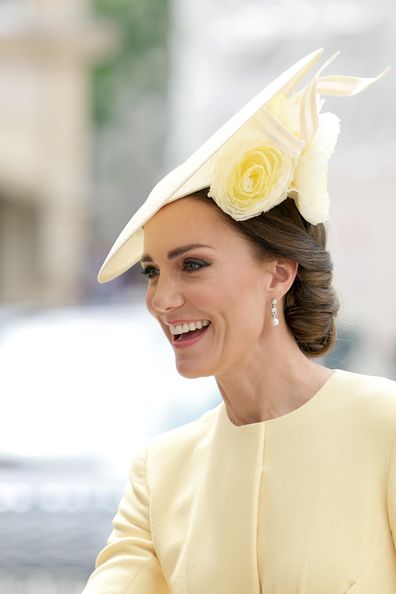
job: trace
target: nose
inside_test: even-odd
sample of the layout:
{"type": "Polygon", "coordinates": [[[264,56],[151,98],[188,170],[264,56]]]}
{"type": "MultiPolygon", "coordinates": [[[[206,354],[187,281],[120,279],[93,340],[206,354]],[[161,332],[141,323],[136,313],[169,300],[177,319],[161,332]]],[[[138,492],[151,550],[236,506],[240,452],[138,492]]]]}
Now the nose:
{"type": "Polygon", "coordinates": [[[149,303],[154,310],[161,313],[168,312],[183,305],[184,299],[176,282],[170,278],[166,278],[161,274],[158,278],[156,283],[149,292],[147,296],[149,303]]]}

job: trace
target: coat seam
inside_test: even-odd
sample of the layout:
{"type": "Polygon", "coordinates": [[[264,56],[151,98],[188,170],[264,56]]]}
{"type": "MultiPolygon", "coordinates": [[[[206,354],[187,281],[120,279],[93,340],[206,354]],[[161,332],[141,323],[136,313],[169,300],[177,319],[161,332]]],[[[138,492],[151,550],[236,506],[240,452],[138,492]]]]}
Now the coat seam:
{"type": "Polygon", "coordinates": [[[150,534],[151,532],[151,491],[149,481],[148,461],[149,451],[149,447],[146,447],[146,454],[144,458],[144,477],[147,489],[148,511],[148,516],[150,528],[150,534]]]}
{"type": "Polygon", "coordinates": [[[391,444],[390,453],[388,465],[387,489],[387,509],[388,521],[390,529],[392,533],[394,542],[396,542],[396,533],[393,535],[391,520],[390,507],[391,483],[391,471],[393,463],[394,453],[396,442],[396,430],[393,437],[392,446],[391,444]]]}
{"type": "Polygon", "coordinates": [[[127,585],[125,591],[124,589],[123,594],[128,594],[128,592],[130,588],[144,569],[145,570],[152,563],[156,561],[156,557],[154,555],[153,558],[147,561],[147,563],[142,566],[139,571],[135,574],[127,585]]]}
{"type": "Polygon", "coordinates": [[[355,586],[360,585],[359,582],[364,575],[364,574],[375,557],[380,549],[381,549],[384,543],[384,536],[380,537],[374,550],[367,561],[364,566],[356,577],[354,578],[353,583],[348,586],[347,590],[345,590],[343,594],[346,594],[354,588],[355,586]]]}

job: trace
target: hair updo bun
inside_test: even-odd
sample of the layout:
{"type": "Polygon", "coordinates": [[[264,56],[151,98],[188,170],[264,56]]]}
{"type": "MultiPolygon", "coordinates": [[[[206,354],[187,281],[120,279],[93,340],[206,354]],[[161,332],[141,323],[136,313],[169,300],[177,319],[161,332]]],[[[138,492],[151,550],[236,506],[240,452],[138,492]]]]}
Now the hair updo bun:
{"type": "Polygon", "coordinates": [[[313,225],[303,218],[297,208],[293,199],[288,198],[267,212],[243,221],[237,221],[221,210],[211,198],[207,197],[208,187],[191,195],[205,199],[216,207],[225,220],[252,243],[255,255],[261,259],[266,256],[286,258],[298,262],[298,269],[294,282],[284,297],[284,314],[287,325],[302,352],[310,357],[321,356],[330,351],[334,344],[336,336],[335,320],[340,304],[332,284],[333,263],[330,255],[326,248],[326,230],[323,223],[313,225]]]}

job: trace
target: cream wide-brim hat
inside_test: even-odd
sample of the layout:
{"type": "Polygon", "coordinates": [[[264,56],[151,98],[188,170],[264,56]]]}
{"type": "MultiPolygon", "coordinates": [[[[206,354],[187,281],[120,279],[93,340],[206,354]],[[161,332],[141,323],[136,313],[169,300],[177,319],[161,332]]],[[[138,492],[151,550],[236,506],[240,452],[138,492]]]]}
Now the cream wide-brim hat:
{"type": "MultiPolygon", "coordinates": [[[[159,181],[152,190],[144,203],[135,213],[119,235],[101,267],[97,278],[100,283],[105,283],[114,279],[126,271],[139,261],[143,253],[144,224],[165,205],[211,185],[213,166],[218,153],[250,119],[263,109],[277,94],[289,95],[320,58],[324,49],[318,49],[301,59],[270,83],[244,106],[213,134],[182,164],[174,169],[159,181]]],[[[319,78],[318,74],[337,57],[339,52],[328,60],[315,77],[314,83],[307,86],[301,109],[302,126],[306,136],[316,131],[318,117],[316,100],[317,94],[344,96],[354,95],[385,75],[389,69],[385,70],[375,78],[364,78],[340,76],[329,76],[319,78]]],[[[272,119],[272,135],[277,135],[279,142],[285,144],[285,137],[290,151],[298,153],[304,144],[304,139],[293,135],[272,119]]]]}

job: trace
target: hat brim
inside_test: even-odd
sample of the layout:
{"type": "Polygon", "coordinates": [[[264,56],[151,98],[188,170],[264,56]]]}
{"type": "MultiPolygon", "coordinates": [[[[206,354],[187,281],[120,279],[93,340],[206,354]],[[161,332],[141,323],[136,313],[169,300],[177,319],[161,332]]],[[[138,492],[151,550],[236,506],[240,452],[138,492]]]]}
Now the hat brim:
{"type": "Polygon", "coordinates": [[[278,93],[290,93],[294,88],[319,60],[323,52],[322,48],[307,55],[285,71],[254,97],[213,134],[181,165],[175,168],[158,182],[152,190],[144,203],[135,213],[119,235],[109,252],[99,271],[97,278],[99,283],[109,282],[125,272],[140,260],[143,252],[144,224],[164,205],[177,199],[181,198],[210,185],[210,174],[213,157],[220,148],[256,113],[278,93]]]}

